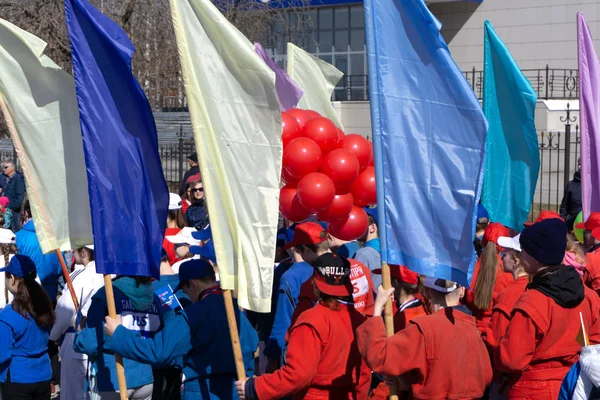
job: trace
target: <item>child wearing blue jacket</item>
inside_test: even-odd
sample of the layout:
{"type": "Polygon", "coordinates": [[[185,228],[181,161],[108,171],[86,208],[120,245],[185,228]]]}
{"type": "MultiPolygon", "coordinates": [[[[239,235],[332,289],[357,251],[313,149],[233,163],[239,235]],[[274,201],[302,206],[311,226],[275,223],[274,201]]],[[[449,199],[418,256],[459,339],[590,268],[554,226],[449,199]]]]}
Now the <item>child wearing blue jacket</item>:
{"type": "Polygon", "coordinates": [[[54,323],[55,315],[51,299],[41,286],[35,281],[37,274],[36,266],[29,257],[22,255],[14,255],[7,267],[0,269],[4,273],[6,287],[14,296],[13,302],[5,307],[0,312],[0,385],[3,399],[18,399],[43,400],[50,399],[50,381],[52,372],[48,350],[49,333],[54,323]]]}
{"type": "MultiPolygon", "coordinates": [[[[179,273],[180,280],[183,290],[193,302],[185,310],[165,316],[163,329],[150,339],[144,339],[140,334],[121,325],[122,316],[116,319],[106,318],[105,331],[111,337],[111,347],[113,351],[125,357],[141,362],[153,364],[166,364],[183,355],[183,372],[185,376],[183,400],[206,399],[238,399],[237,393],[234,385],[237,380],[231,341],[227,322],[223,295],[221,290],[217,285],[213,266],[207,260],[193,259],[182,264],[179,273]]],[[[252,376],[254,371],[254,354],[258,345],[258,337],[245,315],[234,305],[245,368],[248,377],[252,376]]]]}
{"type": "MultiPolygon", "coordinates": [[[[90,379],[88,383],[88,391],[98,395],[98,399],[119,399],[118,390],[118,383],[114,353],[111,347],[111,339],[105,335],[103,328],[104,320],[108,313],[105,288],[101,288],[93,297],[87,316],[85,327],[77,333],[73,345],[74,350],[79,353],[87,354],[91,363],[90,379]]],[[[115,279],[113,283],[116,310],[122,317],[123,325],[145,337],[150,337],[161,328],[161,320],[158,308],[154,301],[154,292],[150,277],[132,277],[122,276],[115,279]]],[[[134,361],[124,357],[123,361],[129,399],[151,399],[153,387],[153,375],[151,366],[134,361]]]]}

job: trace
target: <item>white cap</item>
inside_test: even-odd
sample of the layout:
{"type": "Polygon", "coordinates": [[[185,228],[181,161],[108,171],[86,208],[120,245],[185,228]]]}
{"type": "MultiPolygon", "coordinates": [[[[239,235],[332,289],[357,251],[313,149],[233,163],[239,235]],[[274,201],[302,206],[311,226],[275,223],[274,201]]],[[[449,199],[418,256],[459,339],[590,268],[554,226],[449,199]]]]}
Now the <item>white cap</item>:
{"type": "Polygon", "coordinates": [[[180,196],[174,193],[169,193],[169,205],[168,209],[169,211],[173,210],[177,210],[182,208],[182,200],[180,196]]]}
{"type": "Polygon", "coordinates": [[[184,227],[180,232],[175,235],[171,236],[166,236],[166,239],[170,242],[176,244],[186,244],[198,246],[200,245],[200,241],[193,238],[191,233],[197,230],[192,227],[184,227]]]}
{"type": "Polygon", "coordinates": [[[94,245],[88,245],[84,246],[84,247],[93,251],[94,251],[94,245]]]}
{"type": "Polygon", "coordinates": [[[512,238],[508,237],[499,237],[498,240],[498,245],[502,247],[515,250],[521,252],[520,240],[520,234],[512,238]]]}
{"type": "Polygon", "coordinates": [[[449,288],[442,287],[437,285],[435,282],[441,278],[430,277],[426,277],[423,281],[423,286],[434,290],[443,293],[450,293],[457,289],[458,287],[457,283],[454,282],[452,286],[449,288]]]}
{"type": "Polygon", "coordinates": [[[14,233],[9,229],[0,228],[0,244],[15,244],[16,242],[16,237],[14,233]]]}

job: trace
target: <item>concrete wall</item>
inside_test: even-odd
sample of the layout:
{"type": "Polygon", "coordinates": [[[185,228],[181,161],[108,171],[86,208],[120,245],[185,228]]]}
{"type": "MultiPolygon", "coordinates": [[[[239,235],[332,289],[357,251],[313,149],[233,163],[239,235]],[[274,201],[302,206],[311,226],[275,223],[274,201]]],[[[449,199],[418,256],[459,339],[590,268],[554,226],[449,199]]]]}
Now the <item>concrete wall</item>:
{"type": "Polygon", "coordinates": [[[372,132],[370,110],[370,102],[366,101],[362,102],[334,102],[332,103],[341,120],[344,127],[344,132],[348,134],[353,133],[357,133],[369,139],[372,139],[372,132]]]}
{"type": "Polygon", "coordinates": [[[595,41],[597,50],[600,49],[600,1],[596,0],[483,0],[482,3],[457,2],[432,4],[429,7],[443,25],[442,33],[450,48],[452,54],[461,69],[470,70],[475,66],[479,71],[483,66],[483,27],[485,20],[489,20],[509,49],[522,69],[535,69],[544,68],[547,64],[552,68],[577,68],[577,29],[576,14],[579,10],[584,13],[595,41]]]}

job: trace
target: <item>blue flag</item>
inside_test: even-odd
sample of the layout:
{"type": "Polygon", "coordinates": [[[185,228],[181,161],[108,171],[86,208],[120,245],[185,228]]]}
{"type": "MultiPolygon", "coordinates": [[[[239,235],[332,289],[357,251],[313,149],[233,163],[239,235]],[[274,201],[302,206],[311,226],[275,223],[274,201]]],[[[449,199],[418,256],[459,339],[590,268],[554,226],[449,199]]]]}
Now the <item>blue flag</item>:
{"type": "Polygon", "coordinates": [[[168,209],[168,191],[160,162],[156,129],[151,109],[142,89],[132,74],[131,61],[135,48],[125,33],[120,27],[85,0],[65,0],[66,17],[71,46],[74,73],[87,171],[97,272],[105,274],[158,277],[162,246],[168,209]]]}
{"type": "Polygon", "coordinates": [[[483,184],[482,203],[489,213],[491,221],[497,222],[521,232],[528,217],[536,188],[540,164],[538,141],[534,120],[537,94],[512,57],[505,45],[497,35],[489,21],[486,21],[484,29],[484,80],[483,109],[489,125],[486,147],[485,171],[483,184]]]}
{"type": "Polygon", "coordinates": [[[422,0],[364,0],[367,32],[367,49],[374,144],[382,261],[392,264],[401,264],[420,274],[454,281],[469,287],[468,271],[473,268],[475,259],[473,245],[477,204],[479,199],[487,124],[476,96],[453,60],[440,32],[441,26],[422,0]]]}

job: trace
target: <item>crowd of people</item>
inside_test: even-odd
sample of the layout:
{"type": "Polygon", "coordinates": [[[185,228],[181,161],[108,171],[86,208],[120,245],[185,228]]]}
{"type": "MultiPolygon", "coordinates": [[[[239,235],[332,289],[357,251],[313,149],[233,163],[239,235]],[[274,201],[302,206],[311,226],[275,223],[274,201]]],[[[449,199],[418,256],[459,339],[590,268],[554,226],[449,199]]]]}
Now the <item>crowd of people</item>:
{"type": "Polygon", "coordinates": [[[543,210],[535,222],[527,223],[520,235],[490,219],[485,209],[479,205],[475,248],[478,258],[469,289],[451,281],[417,274],[403,265],[389,265],[392,287],[383,290],[377,207],[366,208],[370,223],[362,239],[346,242],[330,234],[325,223],[312,219],[296,224],[284,220],[277,237],[271,313],[263,314],[234,307],[246,379],[238,379],[208,215],[195,153],[188,158],[190,168],[180,185],[180,193],[171,193],[159,278],[111,276],[118,318],[109,317],[103,276],[96,272],[93,245],[62,254],[72,269],[70,276],[80,308],[76,308],[67,287],[63,284],[58,256],[41,254],[27,200],[21,206],[14,203],[22,177],[15,179],[14,163],[4,163],[6,180],[1,186],[9,201],[11,228],[0,228],[0,272],[4,272],[0,317],[0,392],[4,399],[120,399],[115,354],[122,355],[129,399],[374,399],[386,399],[394,390],[401,399],[548,399],[595,398],[600,367],[594,344],[600,344],[600,213],[593,213],[583,224],[575,224],[572,209],[577,200],[571,187],[562,214],[543,210]],[[394,334],[388,337],[382,313],[391,298],[394,334]],[[166,307],[157,294],[167,288],[175,294],[174,306],[166,307]],[[572,229],[585,229],[583,244],[576,241],[572,229]]]}

